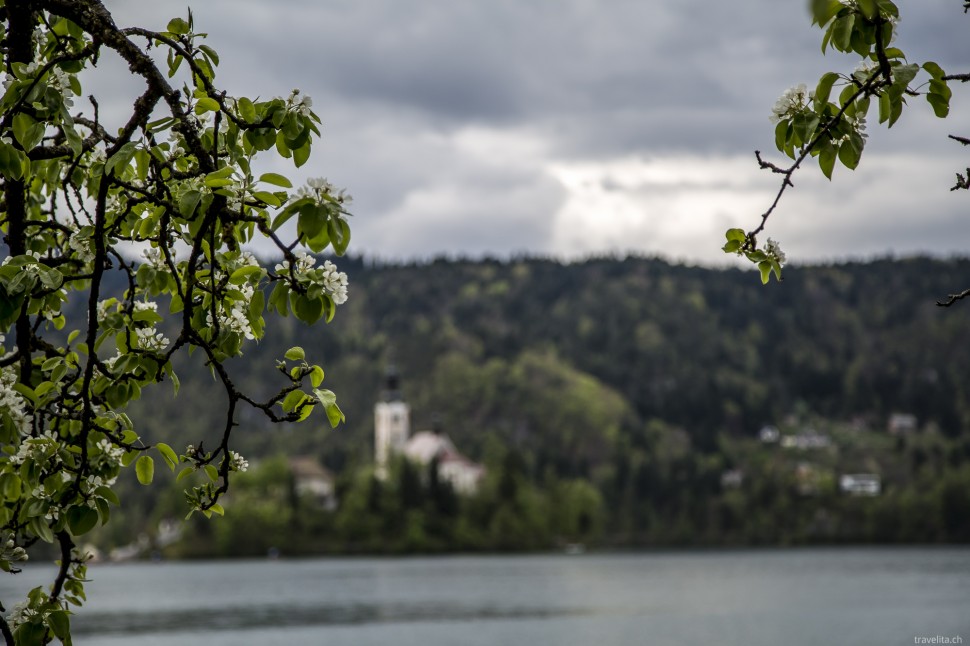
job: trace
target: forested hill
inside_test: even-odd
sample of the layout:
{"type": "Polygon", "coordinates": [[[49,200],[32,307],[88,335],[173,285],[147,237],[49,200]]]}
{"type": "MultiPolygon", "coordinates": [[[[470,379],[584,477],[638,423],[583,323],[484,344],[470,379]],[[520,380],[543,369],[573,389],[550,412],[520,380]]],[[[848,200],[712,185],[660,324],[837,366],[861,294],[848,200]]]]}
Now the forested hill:
{"type": "MultiPolygon", "coordinates": [[[[290,553],[548,548],[561,538],[616,545],[784,543],[814,541],[969,541],[970,529],[970,302],[940,309],[935,299],[970,285],[970,260],[907,259],[785,269],[785,281],[762,286],[755,273],[673,265],[653,258],[595,259],[569,265],[535,258],[503,262],[439,261],[416,265],[381,265],[343,257],[338,266],[350,274],[350,298],[331,324],[309,328],[291,317],[276,321],[233,367],[237,382],[249,391],[276,392],[280,385],[274,362],[295,344],[327,369],[325,385],[336,392],[348,422],[333,431],[319,413],[297,427],[276,427],[251,410],[241,409],[234,447],[260,467],[234,484],[236,506],[216,525],[197,524],[178,554],[258,555],[275,545],[290,553]],[[397,367],[415,430],[438,424],[470,458],[486,463],[484,492],[456,507],[453,499],[416,491],[412,473],[384,488],[369,477],[373,463],[373,408],[388,364],[397,367]],[[287,480],[279,465],[294,455],[315,456],[337,475],[338,511],[305,515],[279,494],[287,480]],[[884,493],[873,499],[839,495],[840,473],[879,473],[884,493]],[[824,448],[789,448],[757,441],[765,424],[779,426],[784,440],[814,430],[832,439],[824,448]],[[892,413],[915,415],[920,432],[893,437],[886,430],[892,413]]],[[[223,427],[220,390],[195,354],[195,366],[177,366],[183,386],[174,400],[164,387],[132,406],[131,415],[146,439],[179,445],[215,442],[223,427]]],[[[120,526],[150,530],[159,519],[184,516],[180,482],[164,492],[137,486],[131,476],[120,526]]],[[[113,546],[133,539],[120,533],[98,539],[113,546]]]]}
{"type": "MultiPolygon", "coordinates": [[[[681,266],[650,258],[596,259],[570,264],[537,259],[508,261],[439,261],[414,265],[377,265],[345,257],[339,267],[350,274],[350,299],[331,324],[310,329],[289,317],[248,354],[245,364],[262,367],[244,378],[262,381],[289,345],[301,345],[327,368],[327,385],[336,392],[349,422],[315,447],[332,467],[369,456],[372,437],[372,408],[388,363],[396,365],[417,427],[430,426],[433,415],[472,456],[481,450],[484,435],[491,433],[560,464],[562,470],[582,469],[623,435],[634,440],[652,420],[687,430],[696,449],[711,450],[718,435],[753,436],[764,423],[776,423],[792,413],[861,422],[882,429],[889,413],[906,412],[952,436],[970,426],[970,343],[970,306],[936,307],[935,299],[970,284],[970,260],[911,259],[786,268],[784,282],[763,286],[751,272],[681,266]]],[[[201,431],[206,418],[191,401],[207,390],[194,387],[181,395],[172,415],[185,415],[182,432],[201,431]]],[[[251,428],[263,428],[255,416],[251,428]]]]}

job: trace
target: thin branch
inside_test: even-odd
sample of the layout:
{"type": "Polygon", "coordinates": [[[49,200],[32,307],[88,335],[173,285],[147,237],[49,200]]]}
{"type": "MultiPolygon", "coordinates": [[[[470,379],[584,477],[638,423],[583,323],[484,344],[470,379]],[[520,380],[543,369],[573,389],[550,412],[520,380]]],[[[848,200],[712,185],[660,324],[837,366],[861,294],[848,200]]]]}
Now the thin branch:
{"type": "Polygon", "coordinates": [[[941,301],[937,301],[937,305],[941,307],[948,307],[952,305],[958,301],[962,300],[970,296],[970,289],[968,289],[956,294],[949,294],[946,300],[941,301]]]}

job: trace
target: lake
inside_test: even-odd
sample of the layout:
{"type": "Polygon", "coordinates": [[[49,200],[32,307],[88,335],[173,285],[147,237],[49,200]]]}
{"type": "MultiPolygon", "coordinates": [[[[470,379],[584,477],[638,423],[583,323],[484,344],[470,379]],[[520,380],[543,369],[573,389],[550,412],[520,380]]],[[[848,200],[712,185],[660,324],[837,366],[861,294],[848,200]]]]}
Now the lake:
{"type": "MultiPolygon", "coordinates": [[[[96,564],[89,569],[88,603],[73,620],[76,646],[164,645],[263,646],[306,644],[345,646],[529,645],[534,646],[686,646],[914,645],[914,637],[957,636],[970,641],[970,548],[836,548],[619,554],[330,559],[96,564]]],[[[0,598],[9,609],[17,599],[12,595],[48,581],[52,568],[36,565],[16,577],[0,576],[0,598]]]]}

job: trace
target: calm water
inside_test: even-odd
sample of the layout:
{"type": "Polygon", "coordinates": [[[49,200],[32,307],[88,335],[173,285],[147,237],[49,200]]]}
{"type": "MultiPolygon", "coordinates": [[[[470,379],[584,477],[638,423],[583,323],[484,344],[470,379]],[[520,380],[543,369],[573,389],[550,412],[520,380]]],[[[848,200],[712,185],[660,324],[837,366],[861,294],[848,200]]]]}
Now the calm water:
{"type": "MultiPolygon", "coordinates": [[[[970,644],[970,549],[865,549],[683,552],[620,555],[452,557],[400,559],[340,559],[99,565],[90,568],[89,603],[74,620],[77,646],[159,645],[258,646],[309,644],[368,646],[509,645],[552,646],[713,645],[722,646],[913,645],[915,636],[959,636],[970,644]]],[[[37,567],[15,577],[0,576],[0,598],[10,608],[14,593],[48,581],[49,569],[37,567]]]]}

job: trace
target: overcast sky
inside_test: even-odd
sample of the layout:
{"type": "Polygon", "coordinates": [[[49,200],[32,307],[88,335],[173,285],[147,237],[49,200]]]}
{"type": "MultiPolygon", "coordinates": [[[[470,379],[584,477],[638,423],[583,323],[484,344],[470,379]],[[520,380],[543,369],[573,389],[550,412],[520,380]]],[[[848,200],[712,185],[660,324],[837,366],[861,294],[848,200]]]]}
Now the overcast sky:
{"type": "MultiPolygon", "coordinates": [[[[752,228],[778,188],[776,178],[758,169],[752,152],[759,148],[777,162],[769,109],[785,88],[803,81],[813,86],[823,71],[852,72],[858,58],[820,50],[821,31],[812,27],[803,3],[753,0],[739,2],[626,0],[206,0],[194,4],[196,27],[222,55],[217,81],[232,94],[269,97],[299,88],[312,97],[325,129],[309,163],[290,177],[325,176],[354,195],[352,251],[393,259],[532,253],[571,259],[610,252],[648,254],[706,264],[725,262],[720,249],[726,227],[752,228]]],[[[921,252],[966,254],[970,249],[970,193],[949,191],[957,171],[970,165],[970,153],[945,137],[949,133],[970,135],[970,86],[956,87],[949,120],[937,120],[923,99],[910,99],[911,108],[890,132],[877,125],[873,109],[868,144],[857,172],[838,167],[830,184],[813,163],[800,172],[768,229],[792,260],[803,261],[921,252]]],[[[915,63],[934,59],[948,72],[970,72],[970,19],[954,0],[897,0],[903,16],[897,43],[915,63]]],[[[119,25],[163,29],[169,18],[185,15],[185,0],[105,0],[119,25]]],[[[86,84],[85,92],[102,91],[122,102],[124,70],[105,60],[105,71],[86,84]]]]}

